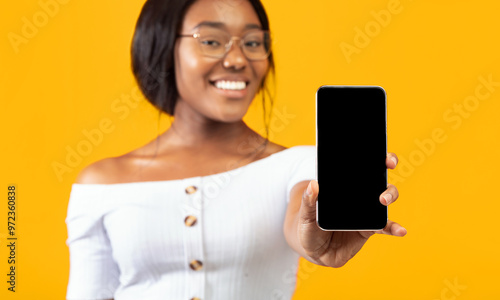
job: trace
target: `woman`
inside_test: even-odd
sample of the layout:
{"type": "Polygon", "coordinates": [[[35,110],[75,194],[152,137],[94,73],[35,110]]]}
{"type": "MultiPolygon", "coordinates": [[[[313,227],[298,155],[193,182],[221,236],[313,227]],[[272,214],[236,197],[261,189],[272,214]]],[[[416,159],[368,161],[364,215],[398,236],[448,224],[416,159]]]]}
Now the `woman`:
{"type": "MultiPolygon", "coordinates": [[[[67,219],[71,267],[66,299],[290,299],[294,291],[295,277],[290,272],[300,256],[320,266],[340,267],[356,254],[370,236],[375,233],[403,236],[407,231],[398,224],[390,221],[385,229],[378,232],[335,232],[319,230],[315,221],[315,201],[320,190],[315,179],[315,146],[298,146],[287,149],[264,138],[246,126],[242,119],[259,89],[264,94],[266,76],[274,67],[268,32],[269,25],[264,8],[259,1],[215,0],[184,1],[148,0],[144,5],[137,23],[132,46],[132,68],[140,88],[148,100],[160,110],[175,117],[171,127],[154,141],[127,154],[99,161],[82,170],[72,188],[67,219]]],[[[397,189],[390,184],[379,200],[386,206],[398,198],[397,189]]],[[[387,168],[394,168],[398,160],[392,152],[386,159],[387,168]]]]}

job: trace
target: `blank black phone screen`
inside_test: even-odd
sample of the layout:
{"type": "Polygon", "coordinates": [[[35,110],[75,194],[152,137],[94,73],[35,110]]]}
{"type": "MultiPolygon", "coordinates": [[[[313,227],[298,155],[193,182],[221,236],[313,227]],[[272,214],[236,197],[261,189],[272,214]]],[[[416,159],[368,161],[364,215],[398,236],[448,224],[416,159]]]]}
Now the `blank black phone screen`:
{"type": "Polygon", "coordinates": [[[318,195],[317,210],[317,218],[318,226],[325,230],[376,230],[384,228],[387,222],[387,207],[380,203],[380,195],[387,189],[387,170],[385,162],[387,153],[386,120],[386,94],[383,88],[376,86],[323,86],[318,89],[316,96],[316,118],[317,176],[320,191],[318,195]]]}

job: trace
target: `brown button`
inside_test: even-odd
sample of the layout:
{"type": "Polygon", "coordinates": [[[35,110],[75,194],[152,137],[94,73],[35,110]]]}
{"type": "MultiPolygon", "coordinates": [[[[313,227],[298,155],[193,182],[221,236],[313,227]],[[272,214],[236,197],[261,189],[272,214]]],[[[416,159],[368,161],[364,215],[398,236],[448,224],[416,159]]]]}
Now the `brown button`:
{"type": "Polygon", "coordinates": [[[193,186],[190,186],[186,188],[185,191],[188,194],[193,194],[195,191],[196,193],[197,187],[193,186]]]}
{"type": "Polygon", "coordinates": [[[198,260],[192,260],[190,263],[190,268],[196,271],[201,270],[202,268],[202,262],[198,260]]]}
{"type": "Polygon", "coordinates": [[[186,217],[184,221],[186,226],[191,226],[195,225],[195,224],[197,220],[198,219],[194,216],[190,215],[186,217]]]}

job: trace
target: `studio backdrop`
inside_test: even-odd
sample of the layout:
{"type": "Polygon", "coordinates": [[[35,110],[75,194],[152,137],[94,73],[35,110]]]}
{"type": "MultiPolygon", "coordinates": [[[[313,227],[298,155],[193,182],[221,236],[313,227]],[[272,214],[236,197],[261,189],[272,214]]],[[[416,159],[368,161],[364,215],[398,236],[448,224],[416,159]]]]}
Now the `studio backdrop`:
{"type": "MultiPolygon", "coordinates": [[[[305,299],[415,299],[500,299],[498,283],[500,263],[497,223],[500,206],[499,186],[500,120],[500,43],[498,39],[500,2],[492,0],[459,1],[389,0],[361,1],[301,1],[263,0],[270,19],[276,68],[275,82],[271,90],[274,99],[269,128],[270,140],[287,147],[315,144],[315,92],[322,85],[380,85],[387,91],[388,151],[398,154],[399,165],[388,173],[389,181],[399,189],[400,197],[389,209],[389,218],[403,225],[409,232],[404,238],[381,235],[372,236],[356,256],[341,268],[319,267],[301,258],[280,277],[285,281],[298,278],[294,300],[305,299]]],[[[135,24],[144,0],[125,1],[111,0],[30,0],[3,2],[0,11],[0,120],[1,124],[0,231],[0,299],[64,300],[69,274],[69,255],[65,220],[71,185],[84,167],[103,158],[122,155],[150,141],[170,127],[171,120],[148,103],[135,82],[130,67],[130,46],[135,24]]],[[[243,121],[256,131],[265,135],[261,95],[257,95],[243,121]]],[[[338,160],[357,160],[347,152],[338,160]]],[[[331,118],[338,116],[341,111],[331,111],[331,118]]],[[[332,142],[332,147],[343,147],[341,143],[332,142]]]]}

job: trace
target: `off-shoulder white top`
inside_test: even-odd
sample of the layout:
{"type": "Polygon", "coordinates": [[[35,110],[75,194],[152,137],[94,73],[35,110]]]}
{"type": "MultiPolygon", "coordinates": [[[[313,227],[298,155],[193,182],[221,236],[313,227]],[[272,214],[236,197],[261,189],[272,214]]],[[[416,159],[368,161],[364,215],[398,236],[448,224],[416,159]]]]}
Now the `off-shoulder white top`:
{"type": "Polygon", "coordinates": [[[305,145],[292,147],[233,170],[217,174],[174,180],[103,184],[72,184],[66,221],[68,232],[67,244],[70,251],[70,273],[66,299],[164,300],[171,299],[188,300],[197,297],[201,299],[237,299],[241,300],[290,299],[294,293],[299,255],[288,246],[283,233],[283,225],[291,188],[300,181],[316,179],[316,146],[305,145]]]}

